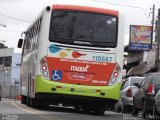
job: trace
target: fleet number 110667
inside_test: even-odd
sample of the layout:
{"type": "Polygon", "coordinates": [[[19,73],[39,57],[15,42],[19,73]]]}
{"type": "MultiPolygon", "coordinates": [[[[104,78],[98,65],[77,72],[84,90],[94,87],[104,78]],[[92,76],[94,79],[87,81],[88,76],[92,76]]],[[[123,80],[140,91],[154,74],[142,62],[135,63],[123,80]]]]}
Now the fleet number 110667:
{"type": "Polygon", "coordinates": [[[102,62],[111,62],[112,61],[112,57],[100,56],[93,56],[93,61],[102,62]]]}

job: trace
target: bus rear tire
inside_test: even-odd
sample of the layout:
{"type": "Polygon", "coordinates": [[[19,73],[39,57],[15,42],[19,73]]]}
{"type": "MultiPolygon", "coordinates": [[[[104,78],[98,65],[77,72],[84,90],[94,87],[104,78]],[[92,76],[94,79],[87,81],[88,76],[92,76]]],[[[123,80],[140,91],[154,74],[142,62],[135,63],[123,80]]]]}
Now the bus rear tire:
{"type": "Polygon", "coordinates": [[[30,105],[29,106],[34,108],[38,108],[38,103],[36,99],[37,98],[30,98],[30,104],[29,102],[30,105]]]}
{"type": "Polygon", "coordinates": [[[90,114],[92,109],[91,110],[91,106],[85,105],[83,105],[82,108],[85,113],[90,114]]]}
{"type": "Polygon", "coordinates": [[[93,110],[94,114],[99,115],[103,115],[105,113],[106,107],[105,105],[97,105],[95,106],[94,106],[93,110]]]}
{"type": "Polygon", "coordinates": [[[21,95],[21,102],[22,104],[26,104],[27,102],[27,97],[23,95],[21,95]]]}

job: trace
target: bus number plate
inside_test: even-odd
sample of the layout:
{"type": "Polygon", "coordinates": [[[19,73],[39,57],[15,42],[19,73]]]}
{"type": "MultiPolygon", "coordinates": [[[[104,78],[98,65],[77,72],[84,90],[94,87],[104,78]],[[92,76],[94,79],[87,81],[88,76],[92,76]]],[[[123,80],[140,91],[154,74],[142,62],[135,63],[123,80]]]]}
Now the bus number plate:
{"type": "Polygon", "coordinates": [[[86,76],[83,74],[73,74],[72,77],[74,79],[82,79],[82,80],[86,79],[86,76]]]}

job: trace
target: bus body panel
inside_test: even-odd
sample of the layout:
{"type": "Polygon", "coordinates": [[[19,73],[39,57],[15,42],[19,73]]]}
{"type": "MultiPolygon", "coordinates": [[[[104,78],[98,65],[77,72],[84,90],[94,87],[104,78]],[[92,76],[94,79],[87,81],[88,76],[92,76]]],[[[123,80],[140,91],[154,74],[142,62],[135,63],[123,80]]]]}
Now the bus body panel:
{"type": "Polygon", "coordinates": [[[50,77],[51,80],[54,81],[65,83],[74,84],[90,85],[99,86],[107,86],[111,77],[113,71],[115,67],[115,64],[113,63],[104,64],[102,63],[90,61],[79,61],[71,59],[65,59],[57,58],[47,57],[47,59],[50,77]]]}
{"type": "Polygon", "coordinates": [[[112,54],[106,53],[106,51],[102,52],[103,51],[96,52],[92,50],[93,51],[85,50],[81,50],[69,48],[65,48],[54,46],[56,45],[52,45],[49,47],[49,51],[47,56],[46,57],[48,67],[49,71],[50,79],[54,81],[66,83],[75,84],[95,85],[96,86],[107,86],[114,70],[116,65],[117,65],[116,60],[116,56],[113,52],[112,54]],[[56,76],[53,74],[55,74],[56,71],[57,79],[56,76]]]}
{"type": "Polygon", "coordinates": [[[34,97],[35,93],[34,95],[35,91],[34,93],[34,86],[35,70],[37,64],[36,61],[37,52],[35,51],[32,52],[24,57],[23,56],[21,67],[21,79],[20,88],[21,88],[20,90],[21,94],[26,95],[24,96],[30,95],[28,96],[34,97]]]}

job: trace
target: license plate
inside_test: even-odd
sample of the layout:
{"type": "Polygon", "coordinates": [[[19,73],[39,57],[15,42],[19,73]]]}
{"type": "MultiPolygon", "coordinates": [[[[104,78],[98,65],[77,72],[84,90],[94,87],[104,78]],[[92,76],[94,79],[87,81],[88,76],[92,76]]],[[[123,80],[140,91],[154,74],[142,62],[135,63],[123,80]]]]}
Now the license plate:
{"type": "Polygon", "coordinates": [[[74,79],[83,79],[81,80],[86,79],[86,76],[83,74],[73,74],[72,77],[74,79]]]}

